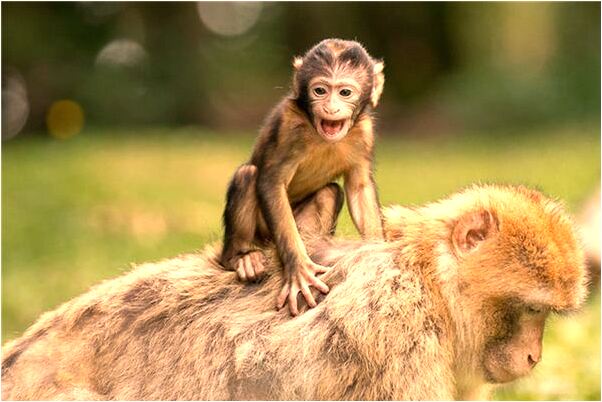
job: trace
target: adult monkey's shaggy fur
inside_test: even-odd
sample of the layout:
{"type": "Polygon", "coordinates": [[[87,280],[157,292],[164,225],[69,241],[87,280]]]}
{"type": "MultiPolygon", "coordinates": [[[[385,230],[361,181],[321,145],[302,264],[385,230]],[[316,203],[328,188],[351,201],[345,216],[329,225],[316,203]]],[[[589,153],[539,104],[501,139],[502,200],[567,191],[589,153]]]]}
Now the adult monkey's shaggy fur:
{"type": "Polygon", "coordinates": [[[339,243],[321,239],[306,242],[313,259],[334,266],[323,278],[333,290],[314,308],[293,319],[284,311],[274,311],[272,301],[282,282],[278,267],[268,262],[269,274],[261,284],[240,284],[234,272],[225,272],[218,266],[219,249],[140,266],[126,275],[104,283],[42,317],[25,334],[5,347],[2,362],[3,399],[349,399],[449,399],[474,397],[483,384],[508,381],[528,373],[541,356],[541,334],[547,313],[576,309],[585,297],[585,275],[583,256],[574,235],[573,225],[561,207],[537,192],[523,188],[484,186],[470,188],[445,200],[416,209],[393,207],[385,212],[388,242],[339,243]]]}

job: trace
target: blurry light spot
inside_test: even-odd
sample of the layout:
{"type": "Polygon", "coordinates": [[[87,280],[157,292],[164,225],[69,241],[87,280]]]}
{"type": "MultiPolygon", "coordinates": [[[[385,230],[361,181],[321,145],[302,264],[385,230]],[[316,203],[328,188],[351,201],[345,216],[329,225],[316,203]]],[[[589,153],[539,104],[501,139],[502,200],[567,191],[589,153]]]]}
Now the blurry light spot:
{"type": "Polygon", "coordinates": [[[135,41],[128,39],[118,39],[110,42],[99,52],[96,58],[96,63],[100,65],[119,66],[132,67],[141,63],[146,59],[147,53],[141,45],[135,41]]]}
{"type": "Polygon", "coordinates": [[[97,25],[106,22],[110,18],[117,14],[121,10],[123,6],[121,4],[113,2],[88,2],[77,2],[76,5],[84,14],[84,20],[89,23],[97,25]]]}
{"type": "Polygon", "coordinates": [[[258,2],[197,2],[197,9],[201,20],[206,27],[213,32],[219,35],[231,36],[243,34],[256,24],[262,9],[262,4],[258,2]]]}
{"type": "Polygon", "coordinates": [[[27,94],[25,82],[21,75],[15,70],[11,68],[5,68],[2,81],[2,91],[1,95],[2,105],[2,139],[5,140],[16,136],[22,129],[27,121],[29,113],[29,103],[27,98],[27,94]]]}
{"type": "Polygon", "coordinates": [[[69,100],[61,100],[53,103],[48,112],[46,118],[47,127],[51,135],[60,139],[67,139],[77,134],[82,130],[84,122],[84,114],[80,105],[73,101],[69,100]]]}

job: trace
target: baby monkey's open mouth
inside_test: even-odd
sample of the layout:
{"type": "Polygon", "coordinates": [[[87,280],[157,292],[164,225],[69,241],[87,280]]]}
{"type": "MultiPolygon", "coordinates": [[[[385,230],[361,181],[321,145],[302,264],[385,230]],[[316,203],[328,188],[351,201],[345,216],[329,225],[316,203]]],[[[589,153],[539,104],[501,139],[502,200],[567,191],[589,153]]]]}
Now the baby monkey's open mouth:
{"type": "Polygon", "coordinates": [[[346,125],[347,119],[337,120],[332,120],[320,119],[319,125],[320,131],[323,137],[328,140],[336,140],[343,137],[346,133],[346,125]]]}

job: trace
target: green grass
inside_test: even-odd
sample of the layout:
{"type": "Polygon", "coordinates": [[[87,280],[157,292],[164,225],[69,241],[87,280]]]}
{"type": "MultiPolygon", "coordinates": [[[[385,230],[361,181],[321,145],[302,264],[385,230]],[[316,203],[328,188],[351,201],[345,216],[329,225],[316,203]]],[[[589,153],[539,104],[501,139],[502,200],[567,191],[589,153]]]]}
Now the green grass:
{"type": "MultiPolygon", "coordinates": [[[[235,168],[249,156],[254,134],[219,134],[190,129],[170,130],[157,129],[140,132],[89,130],[65,142],[39,137],[16,139],[2,145],[2,342],[17,336],[43,312],[79,294],[98,281],[115,276],[129,269],[129,263],[161,259],[197,249],[221,237],[220,219],[227,181],[235,168]]],[[[486,137],[471,135],[418,139],[379,138],[376,178],[383,203],[419,204],[439,198],[473,182],[496,182],[529,184],[565,201],[574,212],[600,181],[600,142],[598,129],[586,126],[525,133],[496,133],[486,137]]],[[[569,318],[553,319],[546,331],[543,361],[532,376],[498,392],[496,397],[506,399],[600,399],[600,299],[596,296],[581,313],[569,318]]],[[[339,226],[339,234],[356,235],[346,212],[339,226]]]]}

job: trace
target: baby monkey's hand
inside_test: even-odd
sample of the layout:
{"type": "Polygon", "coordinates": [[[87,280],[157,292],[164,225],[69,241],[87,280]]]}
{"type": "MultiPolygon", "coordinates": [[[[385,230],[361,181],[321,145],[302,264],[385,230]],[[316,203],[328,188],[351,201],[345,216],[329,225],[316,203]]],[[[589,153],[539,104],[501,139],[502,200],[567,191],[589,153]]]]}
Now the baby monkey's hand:
{"type": "Polygon", "coordinates": [[[311,285],[323,293],[328,293],[329,287],[315,275],[327,272],[330,268],[309,261],[292,268],[285,268],[285,282],[277,299],[277,308],[281,309],[288,300],[288,303],[291,315],[295,316],[299,314],[297,299],[298,292],[302,293],[309,307],[313,309],[317,304],[309,288],[311,285]]]}

